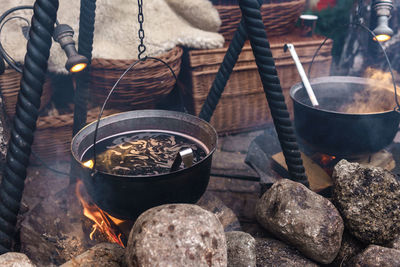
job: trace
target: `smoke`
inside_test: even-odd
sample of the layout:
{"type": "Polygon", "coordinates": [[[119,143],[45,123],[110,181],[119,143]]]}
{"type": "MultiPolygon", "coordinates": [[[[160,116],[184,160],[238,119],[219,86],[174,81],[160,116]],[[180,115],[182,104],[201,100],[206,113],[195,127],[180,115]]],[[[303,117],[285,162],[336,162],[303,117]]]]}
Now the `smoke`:
{"type": "MultiPolygon", "coordinates": [[[[354,98],[352,102],[341,107],[339,109],[340,112],[355,114],[372,113],[382,112],[391,110],[395,107],[394,92],[393,84],[392,79],[391,73],[369,67],[364,73],[364,77],[367,78],[372,79],[378,82],[367,86],[361,91],[354,94],[354,98]]],[[[398,73],[394,72],[395,77],[398,77],[398,73]]]]}

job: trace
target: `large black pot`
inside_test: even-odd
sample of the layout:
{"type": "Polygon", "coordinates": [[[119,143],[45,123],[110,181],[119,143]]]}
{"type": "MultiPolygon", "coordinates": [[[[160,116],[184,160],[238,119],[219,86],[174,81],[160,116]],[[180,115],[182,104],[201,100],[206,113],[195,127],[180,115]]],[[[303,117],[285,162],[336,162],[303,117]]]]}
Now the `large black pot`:
{"type": "MultiPolygon", "coordinates": [[[[162,175],[140,176],[129,176],[113,175],[99,171],[94,172],[80,164],[81,177],[89,194],[94,202],[101,208],[113,216],[123,219],[134,219],[144,211],[152,207],[167,203],[195,203],[206,190],[209,180],[213,152],[215,151],[217,142],[217,133],[211,125],[197,117],[183,113],[161,110],[141,110],[116,114],[101,119],[99,126],[97,140],[102,140],[115,135],[141,130],[164,130],[174,132],[181,135],[188,135],[206,146],[209,152],[204,159],[185,169],[162,175]]],[[[93,140],[96,123],[91,123],[76,134],[72,141],[71,150],[75,160],[81,163],[84,155],[93,145],[93,140]]]]}
{"type": "Polygon", "coordinates": [[[344,157],[349,156],[356,156],[376,152],[380,150],[391,143],[398,129],[400,120],[400,116],[398,112],[394,110],[390,110],[383,112],[363,114],[352,114],[337,112],[335,110],[342,105],[353,101],[354,94],[359,91],[364,89],[367,85],[372,85],[378,88],[383,86],[376,81],[369,79],[354,77],[331,76],[312,79],[310,82],[320,105],[317,109],[313,107],[301,82],[291,88],[290,93],[294,106],[294,119],[296,132],[301,141],[315,151],[331,155],[335,155],[344,157]]]}

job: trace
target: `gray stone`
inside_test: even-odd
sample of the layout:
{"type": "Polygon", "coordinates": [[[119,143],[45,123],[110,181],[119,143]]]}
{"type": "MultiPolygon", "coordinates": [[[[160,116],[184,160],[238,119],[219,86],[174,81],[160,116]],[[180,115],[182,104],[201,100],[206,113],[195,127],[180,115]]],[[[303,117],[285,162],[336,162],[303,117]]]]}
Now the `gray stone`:
{"type": "Polygon", "coordinates": [[[203,209],[196,205],[186,204],[167,204],[150,209],[139,216],[130,233],[125,255],[125,261],[127,266],[134,267],[139,266],[143,267],[150,266],[197,266],[195,267],[223,266],[227,266],[227,252],[225,236],[223,228],[217,217],[212,213],[203,209]]]}
{"type": "Polygon", "coordinates": [[[350,163],[345,160],[342,160],[335,166],[333,174],[334,181],[333,200],[342,215],[349,232],[361,241],[367,244],[385,244],[391,241],[399,233],[400,225],[400,184],[390,172],[378,167],[365,167],[357,163],[350,163]]]}
{"type": "Polygon", "coordinates": [[[297,250],[280,241],[270,238],[256,238],[256,245],[257,267],[268,267],[272,266],[287,267],[317,267],[318,265],[310,260],[306,258],[297,250]]]}
{"type": "Polygon", "coordinates": [[[116,244],[106,243],[102,243],[96,245],[88,250],[82,254],[74,258],[59,267],[91,267],[95,266],[110,267],[120,267],[123,261],[124,249],[116,244]]]}
{"type": "Polygon", "coordinates": [[[339,213],[332,203],[326,199],[310,190],[303,185],[286,179],[282,179],[271,187],[261,198],[257,204],[256,211],[257,219],[262,226],[276,236],[292,245],[300,251],[306,256],[318,262],[326,264],[332,262],[336,256],[340,248],[344,225],[339,213]]]}
{"type": "Polygon", "coordinates": [[[227,249],[228,261],[228,266],[243,267],[255,267],[256,265],[255,240],[250,234],[238,231],[226,232],[227,249]]]}
{"type": "Polygon", "coordinates": [[[25,254],[21,253],[11,252],[10,252],[0,255],[0,266],[5,267],[34,267],[37,266],[33,264],[25,254]]]}
{"type": "Polygon", "coordinates": [[[384,246],[386,247],[395,249],[400,250],[400,236],[398,236],[386,245],[384,246]]]}
{"type": "Polygon", "coordinates": [[[370,245],[367,249],[353,258],[349,266],[356,267],[395,267],[400,266],[400,251],[395,249],[387,248],[375,245],[370,245]]]}
{"type": "Polygon", "coordinates": [[[352,258],[356,255],[360,253],[367,247],[354,237],[348,233],[345,228],[345,230],[342,237],[342,242],[341,247],[338,254],[334,260],[329,266],[333,266],[331,267],[338,266],[345,267],[350,266],[349,263],[352,258]]]}

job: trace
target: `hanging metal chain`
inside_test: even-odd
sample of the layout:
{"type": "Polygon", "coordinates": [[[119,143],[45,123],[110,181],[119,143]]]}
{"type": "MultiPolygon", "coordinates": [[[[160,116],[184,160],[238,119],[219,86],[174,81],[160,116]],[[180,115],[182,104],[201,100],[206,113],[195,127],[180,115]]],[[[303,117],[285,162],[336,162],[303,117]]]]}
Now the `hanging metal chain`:
{"type": "Polygon", "coordinates": [[[355,17],[355,23],[362,24],[363,24],[364,21],[363,16],[363,0],[358,0],[358,1],[355,17]]]}
{"type": "Polygon", "coordinates": [[[138,46],[138,59],[141,60],[145,60],[146,58],[147,57],[143,55],[146,50],[146,46],[144,44],[144,40],[145,34],[143,28],[144,17],[143,12],[143,0],[138,0],[138,18],[139,26],[138,35],[140,42],[140,43],[138,46]]]}

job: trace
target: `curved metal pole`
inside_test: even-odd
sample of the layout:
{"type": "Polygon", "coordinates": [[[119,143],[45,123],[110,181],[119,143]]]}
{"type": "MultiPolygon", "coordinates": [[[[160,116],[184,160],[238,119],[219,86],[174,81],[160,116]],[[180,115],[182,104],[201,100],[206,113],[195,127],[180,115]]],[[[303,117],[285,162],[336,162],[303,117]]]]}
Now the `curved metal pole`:
{"type": "Polygon", "coordinates": [[[73,135],[74,135],[86,124],[87,114],[87,101],[88,97],[89,77],[89,70],[92,56],[94,29],[95,20],[96,0],[81,0],[80,15],[79,31],[78,44],[78,53],[86,57],[89,61],[88,67],[83,71],[77,75],[76,91],[74,97],[74,112],[73,135]]]}
{"type": "MultiPolygon", "coordinates": [[[[76,75],[76,88],[74,96],[74,107],[73,130],[73,136],[82,128],[86,125],[87,115],[87,104],[89,92],[89,82],[90,84],[89,75],[90,66],[92,59],[92,55],[95,19],[96,0],[81,0],[79,29],[78,46],[78,53],[86,57],[89,61],[86,69],[76,75]]],[[[70,178],[70,184],[76,182],[77,175],[76,174],[76,162],[71,159],[70,178]]]]}
{"type": "Polygon", "coordinates": [[[25,57],[20,90],[16,107],[16,113],[13,120],[13,125],[6,158],[6,162],[0,187],[0,254],[6,253],[11,249],[15,233],[15,228],[25,181],[27,168],[29,164],[29,159],[31,151],[31,146],[33,142],[41,96],[47,70],[47,63],[52,42],[52,36],[58,8],[59,0],[37,0],[34,5],[34,10],[31,26],[29,33],[30,38],[27,45],[27,52],[25,57]]]}

